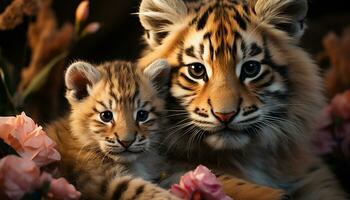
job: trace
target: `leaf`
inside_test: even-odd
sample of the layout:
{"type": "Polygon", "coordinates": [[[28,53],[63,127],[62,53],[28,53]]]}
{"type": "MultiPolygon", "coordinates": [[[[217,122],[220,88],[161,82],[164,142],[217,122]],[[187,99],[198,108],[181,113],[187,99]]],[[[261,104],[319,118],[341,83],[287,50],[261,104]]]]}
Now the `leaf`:
{"type": "Polygon", "coordinates": [[[12,114],[16,113],[15,107],[13,102],[13,98],[11,94],[10,93],[7,83],[6,84],[5,74],[2,68],[0,66],[0,91],[1,97],[2,97],[6,97],[3,99],[1,98],[0,101],[1,105],[0,110],[4,114],[12,114]]]}
{"type": "Polygon", "coordinates": [[[55,57],[38,73],[29,84],[27,88],[22,92],[24,93],[19,94],[18,98],[16,101],[16,105],[20,105],[30,94],[37,91],[45,84],[46,80],[54,66],[65,57],[67,56],[68,52],[63,52],[55,57]]]}

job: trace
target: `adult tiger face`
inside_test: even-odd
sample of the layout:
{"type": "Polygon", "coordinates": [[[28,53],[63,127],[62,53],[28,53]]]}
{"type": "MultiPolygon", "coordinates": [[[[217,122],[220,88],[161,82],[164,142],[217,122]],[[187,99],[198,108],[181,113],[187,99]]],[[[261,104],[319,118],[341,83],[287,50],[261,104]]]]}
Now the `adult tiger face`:
{"type": "MultiPolygon", "coordinates": [[[[140,61],[142,67],[157,58],[166,58],[172,67],[172,74],[170,90],[172,95],[187,113],[177,122],[181,130],[178,135],[172,133],[171,137],[184,137],[184,131],[193,140],[201,140],[210,147],[216,149],[235,149],[243,147],[253,141],[257,141],[266,145],[276,144],[278,139],[289,140],[300,138],[300,130],[308,126],[314,117],[309,112],[317,111],[322,101],[316,67],[308,57],[296,44],[304,29],[303,22],[307,9],[307,1],[287,0],[278,0],[268,1],[260,0],[244,1],[220,0],[186,3],[180,0],[143,0],[140,7],[140,19],[143,26],[146,30],[145,38],[150,46],[140,61]]],[[[170,102],[170,108],[177,108],[176,103],[170,102]]]]}

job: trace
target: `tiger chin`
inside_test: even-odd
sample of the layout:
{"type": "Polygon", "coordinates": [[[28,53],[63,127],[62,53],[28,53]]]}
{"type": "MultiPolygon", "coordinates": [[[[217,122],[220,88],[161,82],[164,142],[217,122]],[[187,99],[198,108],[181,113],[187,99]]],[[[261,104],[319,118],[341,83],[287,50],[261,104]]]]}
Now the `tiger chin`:
{"type": "Polygon", "coordinates": [[[305,29],[304,23],[308,8],[307,0],[214,0],[194,1],[172,0],[141,0],[139,15],[140,21],[145,30],[144,39],[148,45],[138,62],[142,69],[157,58],[165,58],[171,66],[170,96],[167,102],[167,109],[171,110],[174,117],[170,119],[173,130],[163,137],[164,149],[169,159],[189,164],[202,163],[222,173],[234,175],[258,184],[282,189],[298,200],[320,199],[345,200],[346,196],[331,172],[314,153],[310,140],[314,122],[324,103],[322,92],[322,82],[318,68],[310,57],[299,45],[299,41],[305,29]]]}
{"type": "Polygon", "coordinates": [[[86,62],[76,62],[70,65],[65,74],[66,96],[72,109],[68,116],[52,123],[47,129],[48,135],[56,142],[62,157],[58,167],[60,174],[72,182],[82,194],[83,199],[165,199],[174,200],[178,199],[167,191],[149,182],[159,179],[162,168],[160,163],[162,159],[150,148],[156,142],[159,132],[164,123],[161,117],[164,113],[164,98],[166,94],[165,88],[170,68],[164,60],[157,60],[151,64],[142,73],[134,63],[122,61],[109,62],[96,66],[86,62]]]}

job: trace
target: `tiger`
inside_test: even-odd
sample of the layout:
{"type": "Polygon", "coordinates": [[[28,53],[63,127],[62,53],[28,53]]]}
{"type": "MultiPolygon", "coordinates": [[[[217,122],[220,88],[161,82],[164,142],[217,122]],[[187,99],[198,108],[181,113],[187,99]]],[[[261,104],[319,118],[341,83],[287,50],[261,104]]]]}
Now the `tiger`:
{"type": "Polygon", "coordinates": [[[158,159],[157,154],[152,153],[152,143],[156,134],[161,127],[164,120],[160,118],[164,111],[164,88],[170,69],[165,60],[157,60],[151,64],[142,72],[136,67],[135,63],[120,61],[107,62],[97,66],[86,62],[80,61],[75,62],[69,66],[65,74],[66,96],[71,107],[69,115],[53,122],[47,128],[47,135],[57,143],[57,148],[63,158],[58,165],[59,174],[73,183],[82,194],[82,198],[96,200],[101,199],[151,199],[174,200],[179,199],[167,191],[150,182],[159,179],[158,169],[160,158],[158,159]],[[148,163],[152,167],[151,170],[147,167],[148,163]]]}
{"type": "MultiPolygon", "coordinates": [[[[310,141],[314,124],[325,101],[319,69],[309,54],[300,47],[299,42],[306,28],[305,21],[308,9],[308,0],[194,0],[190,1],[176,0],[141,0],[138,14],[140,22],[145,31],[144,38],[146,47],[138,60],[141,69],[156,59],[166,59],[171,67],[169,86],[170,94],[166,101],[166,108],[172,111],[173,117],[169,119],[172,127],[160,140],[163,144],[161,150],[169,160],[190,165],[204,164],[218,173],[234,176],[255,184],[283,190],[296,200],[319,200],[324,199],[343,200],[348,198],[345,192],[329,169],[316,154],[310,141]]],[[[231,182],[229,177],[222,181],[226,192],[238,187],[231,182]]],[[[254,195],[253,187],[249,192],[254,195]]]]}

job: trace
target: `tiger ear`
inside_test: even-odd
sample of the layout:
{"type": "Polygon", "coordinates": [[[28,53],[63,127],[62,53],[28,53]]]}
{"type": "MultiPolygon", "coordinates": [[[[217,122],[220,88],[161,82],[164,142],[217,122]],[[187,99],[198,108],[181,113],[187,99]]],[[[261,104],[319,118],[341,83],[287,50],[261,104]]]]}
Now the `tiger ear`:
{"type": "Polygon", "coordinates": [[[144,75],[151,81],[154,87],[158,90],[159,94],[163,95],[167,91],[168,85],[170,78],[171,67],[165,59],[158,59],[152,63],[143,70],[144,75]]]}
{"type": "Polygon", "coordinates": [[[275,26],[275,27],[288,33],[289,35],[298,39],[303,35],[305,27],[304,20],[307,14],[308,8],[308,4],[307,0],[251,0],[251,3],[257,15],[260,19],[262,21],[275,26]]]}
{"type": "Polygon", "coordinates": [[[183,21],[183,19],[187,14],[188,10],[185,4],[182,0],[142,0],[139,9],[139,14],[140,21],[145,30],[145,34],[144,38],[151,47],[155,47],[158,46],[170,30],[170,26],[183,21]]]}
{"type": "Polygon", "coordinates": [[[66,93],[66,97],[69,101],[70,103],[80,101],[87,97],[89,94],[89,90],[94,84],[100,80],[101,75],[99,71],[92,65],[86,62],[79,61],[72,64],[68,67],[66,72],[65,75],[65,84],[67,89],[66,93]]]}

